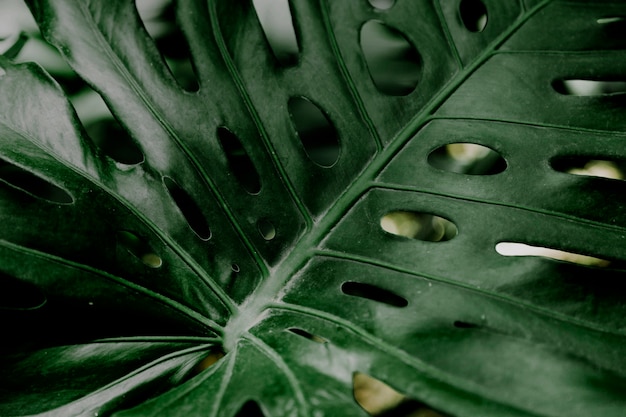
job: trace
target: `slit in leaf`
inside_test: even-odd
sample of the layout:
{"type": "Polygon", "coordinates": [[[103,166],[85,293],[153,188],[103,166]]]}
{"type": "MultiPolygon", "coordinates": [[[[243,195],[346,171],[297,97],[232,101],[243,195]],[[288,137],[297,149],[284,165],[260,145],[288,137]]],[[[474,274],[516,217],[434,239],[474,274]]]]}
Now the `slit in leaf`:
{"type": "Polygon", "coordinates": [[[600,97],[604,96],[608,96],[626,93],[626,81],[620,80],[602,80],[580,79],[558,79],[552,82],[553,89],[558,93],[563,95],[600,97]]]}
{"type": "Polygon", "coordinates": [[[275,227],[272,222],[265,218],[258,219],[257,225],[259,232],[264,240],[268,241],[274,239],[276,235],[276,231],[275,227]]]}
{"type": "Polygon", "coordinates": [[[441,146],[431,152],[428,157],[428,163],[435,168],[455,173],[470,175],[494,175],[503,172],[507,166],[505,159],[499,153],[488,147],[473,143],[459,142],[441,146]]]}
{"type": "Polygon", "coordinates": [[[252,400],[248,400],[237,413],[234,417],[265,417],[265,415],[258,404],[252,400]]]}
{"type": "Polygon", "coordinates": [[[590,176],[611,179],[624,180],[624,163],[622,162],[605,159],[597,159],[581,156],[556,157],[550,161],[552,168],[560,172],[583,176],[590,176]]]}
{"type": "Polygon", "coordinates": [[[154,41],[157,48],[161,54],[166,65],[181,88],[189,92],[195,92],[199,90],[199,84],[192,60],[189,45],[185,36],[176,23],[176,2],[172,1],[136,0],[136,7],[140,18],[146,30],[154,41]]]}
{"type": "Polygon", "coordinates": [[[425,213],[409,211],[392,211],[384,215],[380,220],[380,225],[383,230],[394,235],[400,236],[423,241],[434,242],[441,242],[450,240],[456,236],[458,231],[456,225],[447,219],[429,213],[425,213]]]}
{"type": "Polygon", "coordinates": [[[356,371],[353,375],[353,396],[358,405],[370,415],[378,417],[406,416],[433,417],[445,417],[445,415],[418,401],[407,397],[383,382],[369,375],[356,371]]]}
{"type": "Polygon", "coordinates": [[[395,2],[395,0],[368,0],[371,6],[375,8],[376,9],[383,10],[387,10],[394,6],[395,2]]]}
{"type": "Polygon", "coordinates": [[[596,257],[569,252],[550,248],[535,246],[513,242],[501,242],[496,245],[496,250],[501,256],[522,257],[528,256],[535,257],[542,257],[587,266],[606,267],[610,265],[610,261],[596,257]]]}
{"type": "Polygon", "coordinates": [[[211,236],[211,231],[202,212],[199,207],[189,194],[180,187],[172,178],[166,176],[163,177],[163,181],[170,195],[178,207],[185,218],[189,226],[198,237],[203,240],[208,240],[211,236]]]}
{"type": "Polygon", "coordinates": [[[340,155],[340,145],[337,131],[331,123],[329,119],[321,109],[306,98],[300,97],[291,97],[288,102],[288,108],[292,122],[308,157],[315,163],[321,167],[330,168],[336,163],[340,155]]]}
{"type": "Polygon", "coordinates": [[[361,27],[360,36],[361,49],[370,75],[376,87],[381,93],[394,96],[402,96],[407,95],[414,91],[418,83],[422,67],[421,59],[415,47],[408,41],[404,35],[397,30],[381,22],[372,20],[367,22],[361,27]]]}
{"type": "Polygon", "coordinates": [[[14,188],[40,199],[57,204],[70,204],[74,201],[71,195],[67,191],[45,179],[27,170],[4,160],[0,159],[0,181],[5,183],[14,188]]]}
{"type": "Polygon", "coordinates": [[[597,22],[608,37],[613,38],[624,38],[626,31],[626,17],[622,16],[609,16],[597,19],[596,23],[597,22]]]}
{"type": "Polygon", "coordinates": [[[486,27],[488,20],[488,12],[484,3],[480,0],[462,0],[459,6],[459,13],[462,21],[467,30],[471,32],[482,32],[486,27]]]}
{"type": "Polygon", "coordinates": [[[231,131],[224,127],[218,127],[217,132],[217,136],[220,144],[226,155],[228,162],[228,166],[241,186],[251,195],[255,195],[259,193],[261,189],[261,184],[259,175],[253,163],[241,142],[231,131]]]}
{"type": "Polygon", "coordinates": [[[476,324],[462,321],[454,321],[453,325],[457,328],[464,329],[475,328],[480,327],[476,324]]]}
{"type": "Polygon", "coordinates": [[[363,298],[400,308],[408,306],[408,301],[404,298],[390,291],[380,287],[371,284],[350,281],[342,283],[341,290],[344,294],[351,296],[363,298]]]}
{"type": "Polygon", "coordinates": [[[299,56],[299,47],[294,28],[292,15],[289,2],[288,0],[253,0],[253,4],[260,24],[271,50],[279,65],[285,67],[297,64],[299,56]]]}
{"type": "Polygon", "coordinates": [[[297,335],[314,342],[322,344],[327,342],[327,340],[319,336],[313,334],[305,330],[298,328],[293,327],[286,329],[290,332],[297,335]]]}
{"type": "Polygon", "coordinates": [[[117,242],[145,265],[151,268],[158,268],[162,266],[162,260],[160,256],[156,254],[146,242],[133,232],[127,231],[117,231],[116,236],[117,242]]]}
{"type": "Polygon", "coordinates": [[[5,274],[0,273],[0,310],[34,310],[42,307],[46,303],[47,298],[42,290],[37,286],[33,284],[5,274]]]}

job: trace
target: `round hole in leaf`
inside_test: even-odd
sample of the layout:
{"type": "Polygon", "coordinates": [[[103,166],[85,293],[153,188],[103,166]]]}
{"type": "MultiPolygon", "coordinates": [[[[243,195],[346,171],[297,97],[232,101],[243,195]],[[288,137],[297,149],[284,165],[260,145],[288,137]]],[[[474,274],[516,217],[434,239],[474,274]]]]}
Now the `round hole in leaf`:
{"type": "Polygon", "coordinates": [[[480,0],[461,0],[459,7],[459,12],[463,23],[467,30],[471,32],[482,32],[486,27],[488,20],[488,15],[486,5],[480,0]]]}
{"type": "Polygon", "coordinates": [[[86,131],[98,148],[105,154],[117,162],[126,165],[136,165],[144,162],[144,156],[137,144],[133,140],[125,129],[113,118],[105,118],[86,124],[86,131]]]}
{"type": "Polygon", "coordinates": [[[170,177],[164,176],[163,181],[170,195],[178,207],[185,218],[189,226],[197,236],[204,240],[210,239],[211,235],[210,229],[202,212],[199,207],[189,194],[184,190],[170,177]]]}
{"type": "Polygon", "coordinates": [[[238,137],[225,127],[218,127],[217,132],[217,136],[220,144],[227,158],[229,168],[241,186],[250,194],[255,195],[259,193],[261,189],[261,184],[259,175],[253,163],[238,137]]]}
{"type": "Polygon", "coordinates": [[[275,227],[272,222],[265,218],[258,219],[257,225],[259,232],[264,239],[268,241],[274,239],[276,235],[276,231],[275,227]]]}
{"type": "Polygon", "coordinates": [[[421,73],[422,65],[421,59],[416,49],[401,32],[381,22],[372,20],[367,22],[361,27],[360,36],[360,43],[363,55],[365,59],[369,73],[377,89],[384,94],[396,96],[408,95],[415,90],[421,73]]]}
{"type": "Polygon", "coordinates": [[[395,0],[368,0],[371,6],[377,9],[382,10],[387,10],[394,6],[395,2],[395,0]]]}
{"type": "Polygon", "coordinates": [[[433,214],[420,212],[398,210],[389,212],[381,218],[380,225],[383,230],[391,234],[417,240],[432,242],[440,242],[450,240],[456,236],[458,232],[456,225],[451,221],[439,216],[433,214]]]}
{"type": "Polygon", "coordinates": [[[33,284],[5,274],[0,273],[0,310],[33,310],[41,307],[46,303],[47,299],[42,290],[37,286],[33,284]]]}
{"type": "Polygon", "coordinates": [[[319,166],[327,168],[331,167],[338,161],[340,154],[340,146],[338,133],[324,112],[309,100],[303,97],[291,97],[288,102],[288,108],[292,122],[308,157],[319,166]]]}
{"type": "Polygon", "coordinates": [[[162,266],[162,258],[154,252],[146,242],[135,233],[128,231],[117,231],[116,236],[117,242],[145,265],[151,268],[158,268],[162,266]]]}
{"type": "Polygon", "coordinates": [[[428,163],[435,168],[450,172],[469,175],[493,175],[503,172],[507,166],[505,159],[496,151],[488,147],[473,143],[459,142],[441,146],[431,152],[428,157],[428,163]]]}
{"type": "Polygon", "coordinates": [[[8,162],[4,160],[0,159],[0,181],[1,181],[32,196],[45,200],[52,203],[61,204],[70,204],[74,201],[72,197],[68,192],[47,180],[23,168],[8,162]]]}

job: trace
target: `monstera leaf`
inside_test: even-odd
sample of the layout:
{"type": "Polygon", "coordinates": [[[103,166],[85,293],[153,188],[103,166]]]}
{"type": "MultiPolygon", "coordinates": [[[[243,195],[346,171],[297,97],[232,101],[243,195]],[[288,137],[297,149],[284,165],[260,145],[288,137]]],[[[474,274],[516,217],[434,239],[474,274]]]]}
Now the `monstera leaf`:
{"type": "Polygon", "coordinates": [[[6,416],[359,416],[368,414],[355,399],[355,379],[366,374],[419,403],[453,416],[622,416],[626,407],[626,304],[621,290],[626,256],[626,189],[617,172],[610,179],[577,167],[599,162],[618,169],[625,156],[626,3],[619,1],[460,0],[292,1],[287,46],[278,47],[260,7],[249,0],[178,0],[177,20],[191,55],[198,88],[180,84],[146,31],[132,1],[29,0],[29,5],[46,39],[56,46],[74,70],[101,94],[129,137],[110,134],[104,142],[91,139],[57,83],[37,65],[0,61],[0,217],[0,305],[3,327],[0,385],[0,414],[6,416]],[[469,142],[486,155],[469,163],[452,158],[450,151],[469,142]]]}

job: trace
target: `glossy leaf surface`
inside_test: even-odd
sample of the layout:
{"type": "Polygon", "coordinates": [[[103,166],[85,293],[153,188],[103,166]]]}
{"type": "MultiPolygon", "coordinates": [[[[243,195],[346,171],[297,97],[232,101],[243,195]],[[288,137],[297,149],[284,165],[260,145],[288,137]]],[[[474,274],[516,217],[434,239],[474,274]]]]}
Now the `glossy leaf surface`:
{"type": "Polygon", "coordinates": [[[177,22],[188,46],[199,88],[193,93],[182,88],[145,29],[132,1],[27,1],[47,41],[56,46],[73,69],[101,94],[133,144],[132,164],[114,159],[89,137],[57,83],[36,64],[15,64],[0,58],[0,160],[26,180],[0,179],[0,316],[4,327],[0,361],[0,415],[87,416],[368,416],[354,396],[355,375],[367,374],[420,405],[450,416],[622,416],[626,407],[626,305],[620,284],[626,277],[626,186],[624,181],[555,170],[553,161],[565,159],[624,161],[625,100],[621,94],[563,95],[553,88],[555,80],[621,80],[626,70],[626,37],[609,24],[626,13],[626,4],[614,1],[482,0],[480,31],[468,26],[468,2],[456,0],[398,1],[377,8],[367,1],[289,1],[298,58],[279,66],[251,0],[177,1],[177,22]],[[372,20],[393,29],[420,59],[418,84],[404,95],[385,94],[373,82],[360,41],[361,27],[372,20]],[[381,219],[389,213],[423,214],[455,227],[442,238],[412,238],[419,233],[381,228],[381,219]],[[332,129],[331,155],[324,155],[303,121],[295,125],[288,103],[293,96],[311,102],[332,129]],[[493,151],[494,158],[434,167],[428,156],[448,145],[469,143],[493,151]],[[535,255],[504,256],[495,249],[506,241],[604,260],[600,266],[535,255]],[[242,186],[242,173],[232,165],[244,160],[255,191],[242,186]],[[236,134],[237,145],[225,148],[218,131],[236,134]]]}

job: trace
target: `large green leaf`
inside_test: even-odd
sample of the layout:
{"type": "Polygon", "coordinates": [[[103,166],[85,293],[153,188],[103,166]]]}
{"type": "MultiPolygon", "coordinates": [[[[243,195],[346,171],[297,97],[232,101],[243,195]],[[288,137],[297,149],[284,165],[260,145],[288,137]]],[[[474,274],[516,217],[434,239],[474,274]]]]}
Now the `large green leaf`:
{"type": "Polygon", "coordinates": [[[367,415],[353,397],[354,374],[365,373],[440,411],[455,416],[622,416],[626,407],[626,349],[623,287],[626,238],[626,188],[621,180],[569,174],[561,165],[578,160],[624,160],[624,92],[574,94],[558,86],[571,79],[608,81],[619,90],[625,73],[624,1],[400,0],[386,10],[363,0],[290,2],[299,49],[295,64],[276,60],[250,0],[178,1],[176,17],[188,43],[200,88],[193,93],[182,88],[169,70],[130,1],[28,1],[44,35],[80,75],[100,93],[132,139],[124,145],[141,151],[128,161],[89,138],[57,83],[38,66],[0,60],[0,215],[3,223],[0,245],[0,311],[4,328],[0,380],[0,414],[66,416],[187,416],[282,415],[339,416],[367,415]],[[384,94],[360,45],[361,27],[370,20],[401,33],[419,55],[417,89],[407,95],[384,94]],[[304,147],[292,102],[303,96],[324,112],[339,135],[340,153],[336,163],[315,160],[329,155],[304,147]],[[501,154],[507,166],[497,173],[432,163],[433,151],[449,143],[479,143],[501,154]],[[381,218],[392,211],[416,223],[416,213],[433,214],[454,222],[459,232],[443,242],[406,237],[382,230],[381,218]],[[602,258],[604,267],[533,256],[504,256],[495,249],[500,242],[522,243],[602,258]],[[484,3],[487,26],[469,20],[484,3]]]}

